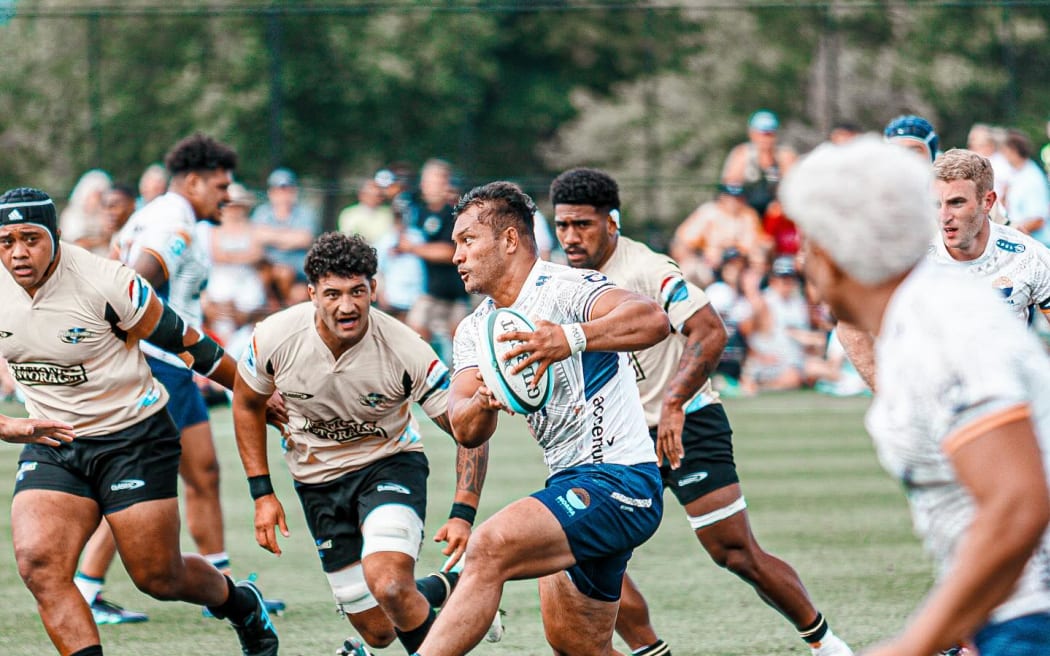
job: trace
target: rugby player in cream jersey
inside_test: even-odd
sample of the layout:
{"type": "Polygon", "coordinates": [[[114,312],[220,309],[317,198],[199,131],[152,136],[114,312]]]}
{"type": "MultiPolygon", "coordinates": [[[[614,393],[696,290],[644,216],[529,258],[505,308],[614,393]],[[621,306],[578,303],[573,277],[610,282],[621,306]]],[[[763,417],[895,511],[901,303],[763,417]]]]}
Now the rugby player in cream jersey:
{"type": "Polygon", "coordinates": [[[865,420],[881,464],[905,489],[917,532],[938,569],[937,583],[898,635],[864,653],[868,656],[925,656],[973,640],[981,656],[1036,656],[1050,653],[1050,496],[1047,473],[1050,450],[1050,362],[1037,339],[1008,312],[995,291],[958,268],[939,266],[926,260],[937,221],[929,166],[920,158],[874,139],[863,138],[842,146],[821,146],[787,175],[780,192],[785,211],[804,233],[805,277],[837,316],[876,336],[877,382],[875,396],[865,420]]]}
{"type": "MultiPolygon", "coordinates": [[[[270,483],[265,424],[267,401],[276,390],[283,397],[288,417],[284,455],[338,607],[368,644],[381,649],[398,638],[410,654],[416,650],[434,621],[432,606],[440,606],[449,589],[438,581],[437,598],[425,588],[435,580],[413,583],[413,570],[421,545],[426,507],[428,466],[418,426],[410,411],[414,402],[440,427],[451,435],[447,412],[448,369],[415,331],[369,304],[376,300],[376,251],[359,237],[327,232],[318,239],[308,253],[304,266],[311,301],[285,309],[259,323],[238,368],[233,407],[237,442],[256,506],[255,525],[258,544],[280,555],[275,526],[287,537],[284,510],[270,483]]],[[[488,446],[473,449],[459,448],[456,461],[457,487],[450,519],[437,533],[436,539],[448,541],[445,552],[455,564],[468,542],[487,466],[488,446]]],[[[444,573],[427,578],[448,578],[454,574],[444,573]]]]}
{"type": "Polygon", "coordinates": [[[200,556],[180,553],[177,483],[180,450],[178,433],[166,410],[168,394],[153,376],[137,344],[146,339],[180,356],[191,369],[227,386],[233,383],[236,365],[215,342],[186,325],[132,269],[69,244],[59,244],[55,206],[45,192],[22,187],[0,195],[0,255],[5,271],[0,274],[0,350],[25,396],[30,418],[58,420],[70,426],[77,439],[56,446],[41,440],[26,446],[20,455],[11,512],[14,551],[21,576],[36,599],[42,621],[54,645],[63,655],[100,656],[103,648],[89,607],[73,582],[78,555],[104,515],[108,521],[130,577],[141,590],[161,600],[180,600],[209,606],[215,616],[229,619],[236,629],[245,655],[274,656],[279,644],[258,590],[249,581],[235,584],[200,556]]]}
{"type": "MultiPolygon", "coordinates": [[[[670,318],[673,334],[655,346],[630,354],[664,482],[685,509],[691,528],[712,559],[753,586],[760,597],[790,621],[816,656],[851,655],[849,647],[831,631],[822,614],[814,607],[798,575],[789,564],[762,550],[750,528],[746,506],[733,459],[732,432],[729,421],[709,378],[718,363],[727,339],[723,323],[703,292],[685,280],[677,263],[618,232],[620,200],[616,181],[603,171],[579,167],[562,173],[551,183],[550,196],[555,210],[555,231],[571,267],[598,270],[618,285],[659,302],[670,318]]],[[[662,656],[671,650],[653,631],[643,595],[626,575],[616,630],[637,655],[662,656]]]]}
{"type": "Polygon", "coordinates": [[[526,353],[517,370],[537,362],[537,376],[552,375],[552,397],[540,411],[525,416],[533,436],[542,449],[550,472],[545,489],[508,505],[474,530],[460,582],[417,654],[428,656],[464,655],[480,641],[496,611],[505,581],[539,577],[541,613],[547,640],[557,654],[609,654],[623,575],[633,549],[649,538],[658,526],[662,511],[662,494],[653,445],[647,434],[644,413],[626,352],[653,345],[669,334],[668,319],[655,302],[611,284],[603,275],[538,260],[534,232],[535,203],[514,184],[495,181],[467,192],[458,202],[453,237],[456,247],[453,260],[469,292],[490,296],[458,326],[454,340],[454,373],[450,389],[449,414],[457,442],[470,446],[483,444],[495,434],[501,406],[482,382],[477,366],[484,340],[483,324],[496,307],[511,307],[535,319],[536,331],[506,333],[502,338],[523,340],[506,354],[507,360],[526,353]]]}

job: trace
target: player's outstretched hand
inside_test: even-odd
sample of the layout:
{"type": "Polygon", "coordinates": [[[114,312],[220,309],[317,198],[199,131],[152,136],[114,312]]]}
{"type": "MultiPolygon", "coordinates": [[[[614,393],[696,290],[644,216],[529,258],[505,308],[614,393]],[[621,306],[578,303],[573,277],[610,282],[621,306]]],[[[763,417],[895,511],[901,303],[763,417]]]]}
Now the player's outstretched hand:
{"type": "Polygon", "coordinates": [[[71,441],[76,437],[72,426],[64,422],[42,419],[1,417],[0,422],[0,439],[12,443],[32,443],[56,447],[71,441]]]}
{"type": "Polygon", "coordinates": [[[275,529],[279,529],[283,537],[287,538],[290,534],[287,527],[283,506],[274,494],[269,494],[255,500],[255,534],[258,545],[278,556],[282,553],[277,540],[275,529]]]}
{"type": "Polygon", "coordinates": [[[561,325],[542,320],[535,320],[536,330],[531,332],[505,332],[497,338],[501,341],[520,341],[520,343],[506,352],[504,359],[511,360],[526,354],[512,369],[511,373],[516,375],[533,363],[538,363],[535,380],[540,380],[549,367],[554,363],[568,358],[571,354],[570,346],[561,325]]]}
{"type": "Polygon", "coordinates": [[[282,435],[288,436],[288,426],[289,418],[284,399],[279,391],[275,391],[267,401],[266,414],[266,422],[279,430],[282,435]]]}
{"type": "Polygon", "coordinates": [[[666,460],[672,469],[676,469],[680,466],[681,460],[684,455],[684,449],[682,445],[682,434],[685,415],[682,406],[678,405],[673,407],[663,406],[657,431],[656,452],[658,465],[666,460]]]}
{"type": "Polygon", "coordinates": [[[503,410],[510,414],[514,414],[511,410],[501,403],[493,394],[489,388],[484,382],[481,372],[477,371],[475,375],[477,379],[481,384],[475,391],[474,396],[483,409],[496,411],[503,410]]]}
{"type": "Polygon", "coordinates": [[[449,569],[457,563],[464,553],[471,534],[471,526],[466,520],[459,518],[451,518],[435,533],[434,542],[447,542],[441,553],[448,557],[445,563],[445,570],[449,569]]]}

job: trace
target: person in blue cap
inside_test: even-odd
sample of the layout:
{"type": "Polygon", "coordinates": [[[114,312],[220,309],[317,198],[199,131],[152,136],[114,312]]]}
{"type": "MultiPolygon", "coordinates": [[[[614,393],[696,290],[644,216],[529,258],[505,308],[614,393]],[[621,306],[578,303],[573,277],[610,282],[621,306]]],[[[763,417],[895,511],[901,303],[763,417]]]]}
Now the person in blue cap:
{"type": "Polygon", "coordinates": [[[909,114],[899,116],[888,122],[883,131],[885,140],[908,148],[930,159],[931,163],[936,158],[939,152],[939,138],[932,124],[926,119],[916,115],[909,114]]]}
{"type": "Polygon", "coordinates": [[[726,159],[720,181],[727,185],[744,187],[746,200],[763,218],[776,199],[776,189],[781,178],[798,158],[793,148],[778,144],[779,119],[772,111],[761,109],[751,114],[748,120],[748,141],[733,148],[726,159]]]}

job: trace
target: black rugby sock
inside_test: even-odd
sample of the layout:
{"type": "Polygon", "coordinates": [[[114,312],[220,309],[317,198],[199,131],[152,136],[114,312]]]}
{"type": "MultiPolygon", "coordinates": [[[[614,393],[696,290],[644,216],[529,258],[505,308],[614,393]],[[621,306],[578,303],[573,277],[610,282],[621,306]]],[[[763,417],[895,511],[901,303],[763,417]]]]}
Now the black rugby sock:
{"type": "Polygon", "coordinates": [[[646,647],[645,647],[632,652],[632,656],[671,656],[671,652],[669,646],[666,642],[659,638],[656,642],[646,647]]]}
{"type": "Polygon", "coordinates": [[[459,576],[459,572],[436,572],[415,581],[417,589],[427,600],[431,607],[439,608],[447,601],[448,597],[458,581],[459,576]]]}
{"type": "Polygon", "coordinates": [[[811,644],[819,643],[824,637],[829,630],[829,626],[826,620],[822,614],[818,612],[816,619],[809,626],[799,629],[800,636],[806,643],[811,644]]]}
{"type": "Polygon", "coordinates": [[[421,645],[434,622],[436,618],[436,612],[431,608],[425,621],[418,627],[409,631],[404,632],[394,627],[399,640],[406,650],[408,654],[415,654],[421,645]]]}
{"type": "Polygon", "coordinates": [[[227,600],[219,606],[208,606],[209,611],[218,619],[229,619],[237,624],[242,624],[258,607],[258,601],[255,595],[249,589],[237,587],[229,576],[225,577],[229,593],[227,600]]]}
{"type": "Polygon", "coordinates": [[[91,645],[93,646],[86,647],[71,654],[70,656],[103,656],[103,651],[101,645],[91,645]]]}

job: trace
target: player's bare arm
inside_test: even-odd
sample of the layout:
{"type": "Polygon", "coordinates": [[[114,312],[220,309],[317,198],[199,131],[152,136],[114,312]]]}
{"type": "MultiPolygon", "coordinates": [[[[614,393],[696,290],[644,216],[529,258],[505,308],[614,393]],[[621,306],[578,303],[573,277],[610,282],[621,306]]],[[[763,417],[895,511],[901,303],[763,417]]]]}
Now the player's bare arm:
{"type": "Polygon", "coordinates": [[[450,384],[448,420],[452,429],[453,437],[459,445],[466,447],[476,447],[485,443],[494,433],[498,420],[498,413],[502,407],[482,381],[478,368],[470,368],[455,374],[450,384]]]}
{"type": "Polygon", "coordinates": [[[1027,405],[1002,410],[998,417],[1005,423],[995,424],[996,417],[978,419],[984,426],[991,419],[992,428],[962,427],[944,445],[961,482],[973,497],[976,507],[972,521],[956,550],[953,565],[902,634],[894,641],[872,651],[872,655],[933,653],[968,640],[987,618],[993,609],[1009,597],[1027,562],[1038,545],[1050,519],[1050,501],[1038,442],[1029,418],[1027,405]]]}
{"type": "Polygon", "coordinates": [[[132,265],[132,268],[155,288],[159,288],[165,284],[170,276],[161,257],[149,251],[144,251],[132,265]]]}
{"type": "MultiPolygon", "coordinates": [[[[436,532],[434,541],[447,543],[442,553],[450,558],[445,563],[445,568],[452,568],[459,560],[465,551],[480,499],[480,495],[487,473],[489,445],[486,443],[474,448],[458,446],[456,460],[456,488],[451,512],[448,521],[436,532]]],[[[432,419],[447,433],[452,434],[452,427],[446,413],[432,419]]]]}
{"type": "Polygon", "coordinates": [[[847,356],[860,376],[874,393],[876,387],[876,375],[874,337],[868,332],[850,323],[843,321],[839,321],[836,329],[838,338],[847,356]]]}
{"type": "Polygon", "coordinates": [[[271,395],[261,394],[252,389],[238,373],[234,384],[233,413],[236,440],[241,461],[249,481],[250,490],[255,502],[255,533],[258,544],[276,555],[282,554],[274,531],[276,526],[284,537],[289,536],[284,509],[272,489],[266,445],[266,423],[267,408],[271,395]]]}
{"type": "MultiPolygon", "coordinates": [[[[613,288],[603,293],[594,303],[589,321],[580,324],[588,351],[637,351],[657,344],[670,334],[670,324],[667,316],[656,302],[641,295],[619,288],[613,288]]],[[[563,326],[539,319],[534,332],[508,332],[498,337],[502,341],[520,340],[522,344],[511,349],[505,355],[505,359],[510,360],[524,353],[529,354],[511,372],[517,374],[533,363],[539,363],[535,379],[541,378],[552,363],[568,358],[573,352],[563,326]]]]}
{"type": "Polygon", "coordinates": [[[682,333],[687,338],[676,373],[665,390],[658,429],[656,448],[658,461],[662,462],[666,458],[672,468],[677,469],[684,454],[681,438],[685,417],[684,406],[708,380],[717,367],[728,338],[723,322],[712,306],[707,304],[688,318],[683,324],[682,333]]]}
{"type": "Polygon", "coordinates": [[[232,389],[236,370],[236,362],[211,338],[186,325],[174,311],[151,293],[146,311],[136,325],[129,329],[129,334],[137,339],[147,341],[176,355],[192,370],[220,384],[228,389],[232,389]]]}
{"type": "Polygon", "coordinates": [[[0,440],[12,443],[32,443],[56,447],[72,441],[75,437],[73,426],[60,421],[26,418],[17,418],[0,415],[0,440]]]}

